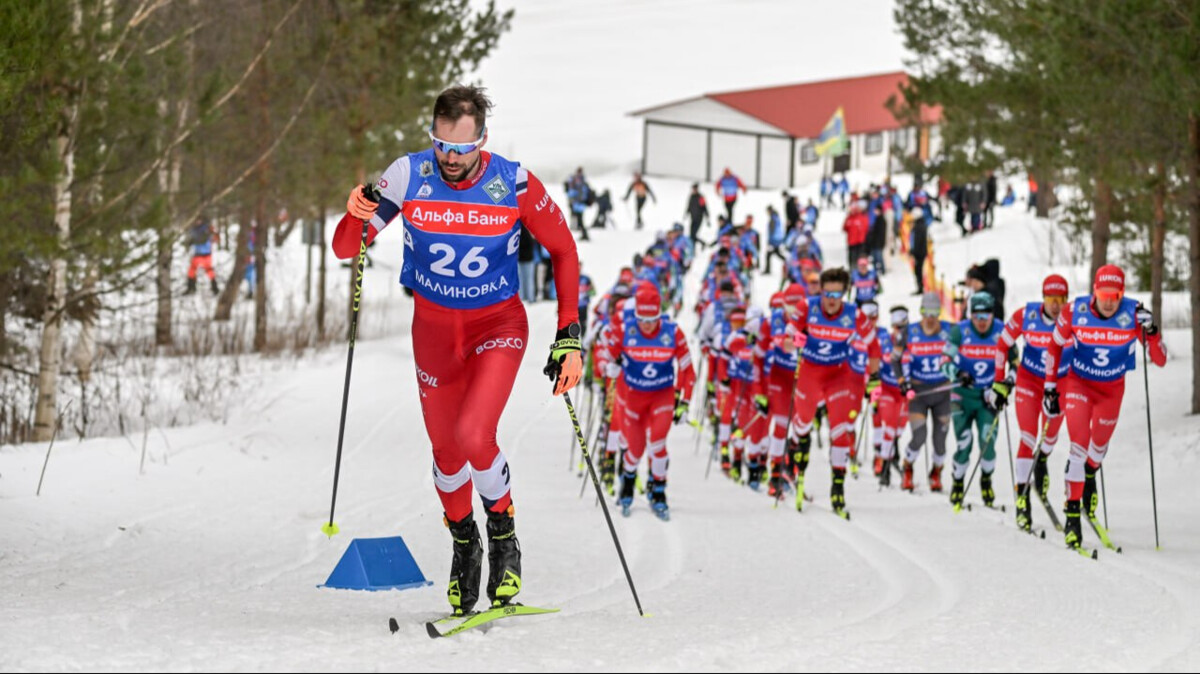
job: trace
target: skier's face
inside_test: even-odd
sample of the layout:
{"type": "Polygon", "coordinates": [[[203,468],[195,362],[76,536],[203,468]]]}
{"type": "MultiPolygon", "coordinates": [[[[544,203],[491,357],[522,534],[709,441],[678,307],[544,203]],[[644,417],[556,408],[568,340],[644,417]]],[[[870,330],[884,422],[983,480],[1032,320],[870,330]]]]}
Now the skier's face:
{"type": "Polygon", "coordinates": [[[831,282],[821,285],[821,302],[822,308],[825,313],[830,315],[838,313],[842,310],[846,288],[842,283],[831,282]]]}
{"type": "Polygon", "coordinates": [[[1066,300],[1066,296],[1049,295],[1043,297],[1043,308],[1044,312],[1052,321],[1056,321],[1061,312],[1066,300]]]}
{"type": "Polygon", "coordinates": [[[473,149],[462,154],[452,149],[445,151],[435,141],[434,145],[435,155],[443,178],[446,182],[455,183],[463,181],[473,174],[480,162],[480,151],[487,141],[486,133],[481,134],[473,116],[465,115],[452,122],[442,118],[435,119],[432,131],[433,137],[445,143],[475,145],[473,149]]]}
{"type": "Polygon", "coordinates": [[[1096,293],[1095,296],[1096,307],[1098,312],[1102,318],[1108,318],[1114,315],[1120,306],[1122,299],[1122,294],[1112,294],[1096,293]]]}

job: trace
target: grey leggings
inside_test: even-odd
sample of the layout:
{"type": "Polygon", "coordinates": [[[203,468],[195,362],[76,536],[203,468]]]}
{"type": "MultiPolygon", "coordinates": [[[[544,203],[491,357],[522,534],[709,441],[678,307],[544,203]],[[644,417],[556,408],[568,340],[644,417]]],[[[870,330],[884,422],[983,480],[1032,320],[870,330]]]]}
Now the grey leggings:
{"type": "Polygon", "coordinates": [[[934,416],[933,443],[933,467],[940,467],[944,464],[946,455],[946,441],[951,419],[951,394],[949,390],[921,395],[923,389],[928,390],[935,386],[919,386],[914,389],[917,394],[909,403],[910,421],[912,436],[904,459],[911,464],[915,464],[925,443],[927,419],[928,414],[932,412],[934,416]]]}

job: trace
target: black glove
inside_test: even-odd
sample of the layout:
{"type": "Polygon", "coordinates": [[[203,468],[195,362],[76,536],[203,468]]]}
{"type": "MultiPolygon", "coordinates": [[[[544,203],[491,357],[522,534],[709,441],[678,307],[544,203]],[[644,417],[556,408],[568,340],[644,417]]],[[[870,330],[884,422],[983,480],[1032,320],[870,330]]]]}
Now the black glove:
{"type": "Polygon", "coordinates": [[[910,396],[913,392],[914,388],[911,382],[907,378],[900,383],[899,388],[900,392],[907,398],[911,399],[910,396]]]}
{"type": "Polygon", "coordinates": [[[970,372],[966,370],[960,370],[957,375],[956,379],[959,386],[966,388],[972,388],[974,385],[974,378],[970,372]]]}
{"type": "Polygon", "coordinates": [[[769,412],[769,400],[767,396],[762,394],[757,394],[754,398],[754,402],[758,411],[762,416],[767,417],[769,412]]]}
{"type": "Polygon", "coordinates": [[[1046,416],[1051,417],[1055,417],[1060,415],[1061,411],[1059,403],[1059,394],[1055,386],[1047,385],[1044,390],[1043,399],[1043,410],[1046,416]]]}
{"type": "Polygon", "coordinates": [[[562,328],[557,331],[555,341],[551,346],[548,361],[543,371],[555,384],[554,395],[559,395],[573,388],[582,377],[581,337],[582,331],[579,322],[574,322],[562,328]]]}

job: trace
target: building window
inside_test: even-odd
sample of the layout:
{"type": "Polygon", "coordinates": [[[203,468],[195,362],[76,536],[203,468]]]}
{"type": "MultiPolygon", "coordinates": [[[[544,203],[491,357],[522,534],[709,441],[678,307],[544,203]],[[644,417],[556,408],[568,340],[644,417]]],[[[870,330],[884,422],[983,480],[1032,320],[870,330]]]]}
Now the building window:
{"type": "Polygon", "coordinates": [[[817,163],[819,159],[813,143],[806,143],[801,148],[800,164],[807,165],[817,163]]]}
{"type": "Polygon", "coordinates": [[[868,155],[878,154],[882,152],[883,148],[883,133],[866,134],[864,141],[864,153],[868,155]]]}
{"type": "Polygon", "coordinates": [[[895,149],[902,153],[907,152],[909,148],[910,134],[910,128],[905,128],[893,132],[893,139],[892,144],[895,149]]]}

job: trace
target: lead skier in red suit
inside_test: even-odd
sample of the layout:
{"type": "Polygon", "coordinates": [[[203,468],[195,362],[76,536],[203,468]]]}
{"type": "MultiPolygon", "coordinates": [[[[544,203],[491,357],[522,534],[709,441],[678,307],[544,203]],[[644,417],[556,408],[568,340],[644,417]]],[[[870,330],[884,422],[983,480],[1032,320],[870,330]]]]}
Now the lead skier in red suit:
{"type": "Polygon", "coordinates": [[[399,218],[405,251],[400,283],[414,291],[413,350],[425,427],[432,444],[435,484],[454,543],[448,597],[455,614],[470,612],[478,599],[483,550],[471,503],[472,483],[487,513],[489,572],[487,595],[493,606],[509,604],[521,589],[521,555],[516,535],[508,464],[496,441],[498,421],[508,399],[527,344],[529,326],[518,295],[517,254],[522,224],[551,253],[558,304],[558,329],[545,372],[555,382],[554,395],[560,395],[576,385],[582,375],[581,338],[578,316],[579,264],[574,242],[560,208],[549,198],[541,181],[516,162],[482,150],[488,139],[485,121],[492,104],[479,86],[454,86],[442,92],[435,102],[430,130],[431,148],[397,158],[379,180],[380,203],[371,203],[359,185],[351,192],[345,214],[334,235],[333,248],[338,258],[350,258],[359,253],[363,220],[369,221],[368,242],[399,218]]]}

